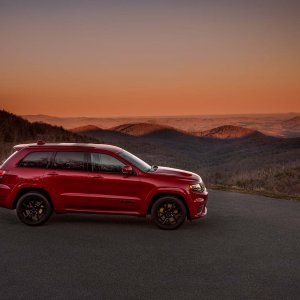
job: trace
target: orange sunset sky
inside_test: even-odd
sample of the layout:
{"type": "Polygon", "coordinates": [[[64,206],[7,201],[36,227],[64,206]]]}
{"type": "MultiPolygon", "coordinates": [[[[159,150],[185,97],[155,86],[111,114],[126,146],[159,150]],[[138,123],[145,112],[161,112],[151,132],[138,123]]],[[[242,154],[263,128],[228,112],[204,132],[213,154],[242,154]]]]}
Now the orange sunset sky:
{"type": "Polygon", "coordinates": [[[300,112],[300,1],[255,0],[251,1],[194,1],[190,0],[156,1],[135,0],[85,1],[42,1],[4,1],[0,0],[0,108],[19,114],[44,114],[62,116],[123,116],[229,114],[252,113],[300,112]]]}

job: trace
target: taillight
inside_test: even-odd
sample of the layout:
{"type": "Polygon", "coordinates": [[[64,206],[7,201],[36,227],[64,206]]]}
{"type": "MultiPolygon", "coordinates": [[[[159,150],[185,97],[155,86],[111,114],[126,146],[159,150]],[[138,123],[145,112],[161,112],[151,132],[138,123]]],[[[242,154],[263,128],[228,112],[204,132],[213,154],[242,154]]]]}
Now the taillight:
{"type": "Polygon", "coordinates": [[[1,180],[4,176],[6,172],[5,170],[0,170],[0,178],[1,180]]]}

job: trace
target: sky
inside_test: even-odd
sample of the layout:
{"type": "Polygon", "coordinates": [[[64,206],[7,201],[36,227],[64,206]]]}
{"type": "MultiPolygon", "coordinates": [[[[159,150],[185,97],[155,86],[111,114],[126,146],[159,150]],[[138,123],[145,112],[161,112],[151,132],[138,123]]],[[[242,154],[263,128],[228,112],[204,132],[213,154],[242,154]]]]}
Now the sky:
{"type": "Polygon", "coordinates": [[[60,116],[144,116],[177,115],[234,114],[300,112],[300,1],[258,0],[211,0],[207,1],[183,0],[161,1],[129,0],[92,1],[66,0],[12,0],[6,1],[0,0],[0,108],[19,114],[44,114],[60,116]]]}

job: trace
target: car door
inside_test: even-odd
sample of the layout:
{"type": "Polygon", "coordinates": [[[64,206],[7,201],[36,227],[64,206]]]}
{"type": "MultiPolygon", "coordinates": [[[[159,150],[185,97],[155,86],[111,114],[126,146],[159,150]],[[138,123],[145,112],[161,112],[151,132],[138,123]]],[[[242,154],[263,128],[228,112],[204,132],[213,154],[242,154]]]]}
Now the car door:
{"type": "Polygon", "coordinates": [[[89,205],[90,198],[88,190],[88,184],[90,179],[87,167],[87,153],[80,151],[57,151],[54,155],[53,162],[51,168],[46,171],[44,178],[45,184],[48,186],[56,202],[56,207],[60,210],[64,211],[73,210],[85,210],[89,205]]]}
{"type": "Polygon", "coordinates": [[[132,174],[123,174],[122,169],[125,165],[125,163],[115,156],[107,153],[91,152],[90,155],[90,175],[91,179],[89,183],[89,189],[90,193],[94,194],[94,208],[103,211],[125,213],[137,213],[141,205],[141,192],[140,179],[136,172],[132,174]]]}

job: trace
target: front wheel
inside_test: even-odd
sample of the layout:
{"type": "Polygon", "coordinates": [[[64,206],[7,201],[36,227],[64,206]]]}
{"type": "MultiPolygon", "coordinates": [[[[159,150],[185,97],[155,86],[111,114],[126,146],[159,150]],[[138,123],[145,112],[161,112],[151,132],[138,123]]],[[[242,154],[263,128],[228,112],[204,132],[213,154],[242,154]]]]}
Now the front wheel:
{"type": "Polygon", "coordinates": [[[52,213],[52,207],[50,202],[46,196],[41,193],[37,192],[29,192],[20,197],[17,203],[16,209],[17,215],[20,221],[27,225],[32,225],[32,226],[44,224],[48,220],[52,213]]]}
{"type": "Polygon", "coordinates": [[[179,199],[175,197],[171,196],[165,196],[158,199],[153,205],[151,211],[151,219],[159,228],[164,229],[168,229],[170,230],[175,229],[182,225],[186,218],[187,214],[186,208],[183,202],[179,199]]]}

